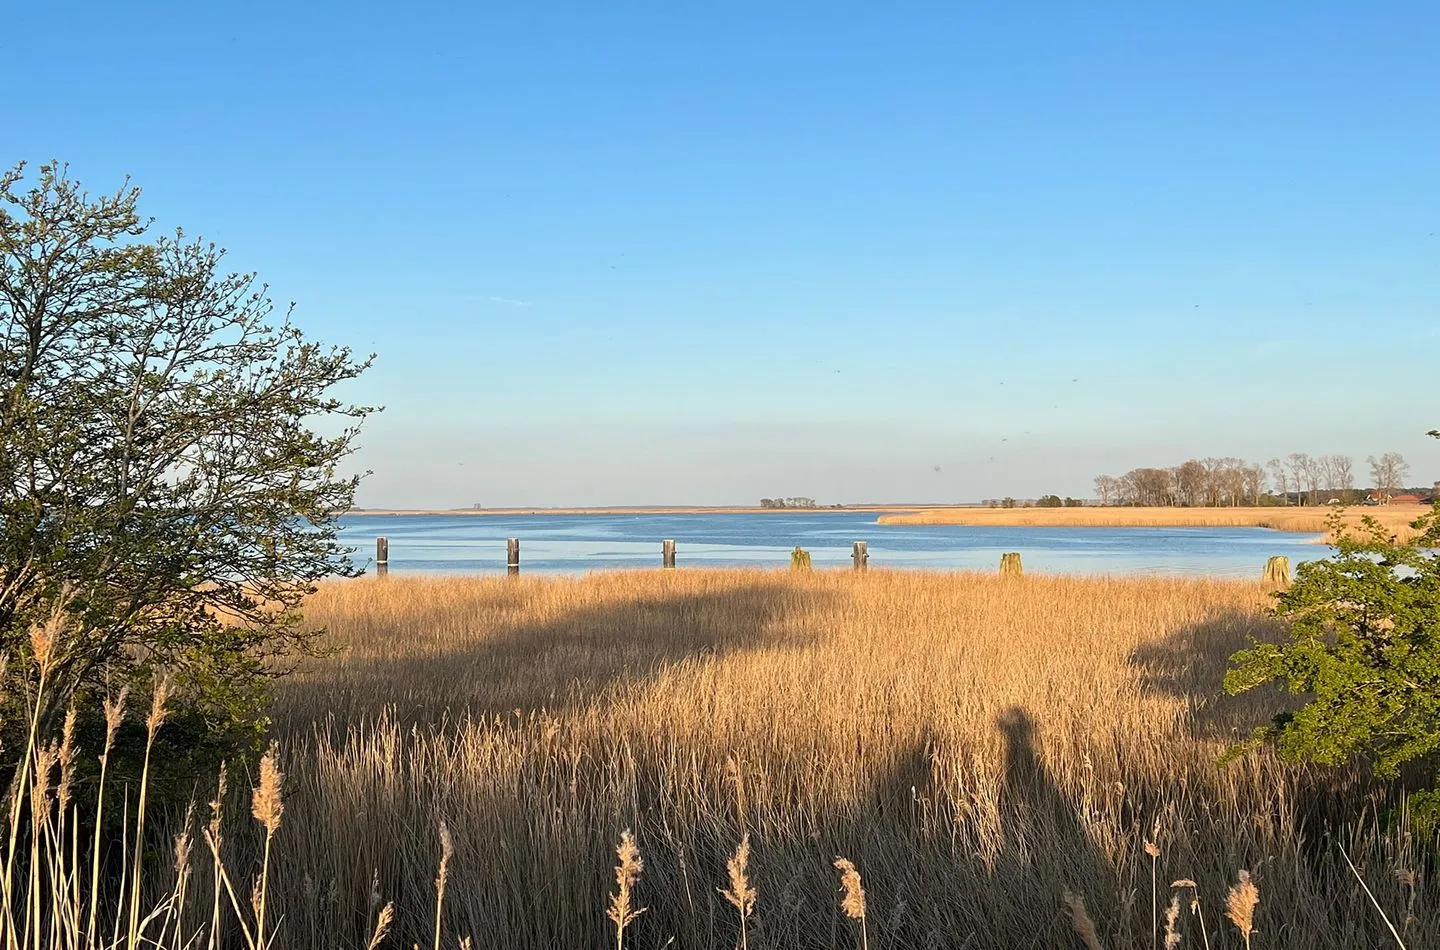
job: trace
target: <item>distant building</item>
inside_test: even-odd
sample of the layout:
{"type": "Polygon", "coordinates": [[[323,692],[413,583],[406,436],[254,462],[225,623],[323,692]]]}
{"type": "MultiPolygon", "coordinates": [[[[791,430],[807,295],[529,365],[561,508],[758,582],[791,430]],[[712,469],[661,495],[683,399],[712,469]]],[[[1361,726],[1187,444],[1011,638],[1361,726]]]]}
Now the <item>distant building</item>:
{"type": "Polygon", "coordinates": [[[1398,494],[1390,497],[1389,503],[1394,504],[1422,504],[1425,500],[1421,496],[1416,494],[1407,493],[1405,494],[1398,494]]]}

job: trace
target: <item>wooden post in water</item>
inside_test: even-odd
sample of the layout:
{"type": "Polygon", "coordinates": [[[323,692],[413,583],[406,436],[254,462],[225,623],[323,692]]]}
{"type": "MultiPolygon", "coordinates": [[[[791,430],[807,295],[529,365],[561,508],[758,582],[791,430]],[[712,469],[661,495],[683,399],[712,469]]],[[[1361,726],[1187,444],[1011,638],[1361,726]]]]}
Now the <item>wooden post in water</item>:
{"type": "Polygon", "coordinates": [[[854,541],[852,551],[853,569],[858,572],[863,572],[867,570],[868,560],[868,543],[865,541],[854,541]]]}
{"type": "Polygon", "coordinates": [[[791,569],[797,571],[812,571],[812,559],[810,553],[797,545],[791,553],[791,569]]]}
{"type": "Polygon", "coordinates": [[[1282,589],[1289,588],[1291,580],[1289,557],[1281,556],[1273,556],[1268,559],[1263,572],[1263,579],[1266,583],[1274,585],[1282,589]]]}
{"type": "Polygon", "coordinates": [[[376,539],[376,568],[377,576],[384,576],[388,574],[388,538],[384,536],[378,536],[376,539]]]}
{"type": "Polygon", "coordinates": [[[1023,575],[1021,554],[1017,552],[1003,553],[1000,564],[1000,572],[1001,576],[1013,576],[1018,577],[1023,575]]]}
{"type": "Polygon", "coordinates": [[[509,538],[507,541],[507,574],[512,576],[520,574],[520,542],[518,538],[509,538]]]}
{"type": "Polygon", "coordinates": [[[672,569],[676,568],[676,541],[672,539],[662,540],[662,567],[665,569],[672,569]]]}

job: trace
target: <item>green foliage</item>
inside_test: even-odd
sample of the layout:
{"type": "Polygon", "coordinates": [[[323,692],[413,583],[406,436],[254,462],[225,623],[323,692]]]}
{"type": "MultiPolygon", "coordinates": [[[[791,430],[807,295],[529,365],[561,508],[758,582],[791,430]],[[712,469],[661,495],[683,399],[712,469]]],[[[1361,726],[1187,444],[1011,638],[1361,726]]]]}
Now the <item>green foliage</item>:
{"type": "MultiPolygon", "coordinates": [[[[319,577],[352,571],[337,538],[337,518],[351,503],[358,478],[339,473],[367,410],[333,398],[332,388],[359,375],[369,362],[308,340],[251,275],[222,272],[223,249],[175,235],[155,237],[137,211],[136,188],[91,199],[61,166],[51,164],[27,183],[22,165],[0,175],[0,657],[9,663],[0,696],[34,696],[38,666],[29,631],[56,613],[66,618],[49,647],[40,734],[52,733],[69,703],[93,709],[99,696],[128,683],[139,698],[162,671],[173,687],[168,732],[184,731],[186,747],[255,745],[263,728],[267,679],[313,639],[295,609],[319,577]]],[[[0,732],[5,749],[19,746],[0,732]]],[[[12,730],[24,718],[4,717],[12,730]]]]}
{"type": "Polygon", "coordinates": [[[1358,757],[1370,762],[1379,776],[1393,776],[1407,763],[1424,763],[1432,769],[1440,745],[1440,557],[1432,548],[1440,542],[1440,503],[1414,524],[1420,536],[1403,542],[1368,517],[1357,531],[1345,529],[1339,511],[1331,516],[1336,552],[1334,557],[1300,564],[1293,587],[1277,596],[1276,614],[1289,621],[1289,639],[1279,643],[1255,643],[1234,655],[1224,686],[1232,694],[1277,681],[1288,691],[1307,700],[1296,712],[1279,714],[1258,736],[1272,741],[1286,758],[1336,764],[1358,757]]]}
{"type": "Polygon", "coordinates": [[[1058,495],[1052,494],[1047,494],[1039,498],[1036,502],[1036,507],[1048,508],[1052,507],[1054,508],[1063,507],[1065,503],[1058,495]]]}

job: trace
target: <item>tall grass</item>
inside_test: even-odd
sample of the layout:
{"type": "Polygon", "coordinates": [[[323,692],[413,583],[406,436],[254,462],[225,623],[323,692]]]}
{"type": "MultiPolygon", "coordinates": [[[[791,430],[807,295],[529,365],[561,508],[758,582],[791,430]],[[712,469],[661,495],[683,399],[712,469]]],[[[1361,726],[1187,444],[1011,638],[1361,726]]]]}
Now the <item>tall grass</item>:
{"type": "MultiPolygon", "coordinates": [[[[1319,534],[1328,532],[1331,510],[1325,507],[1225,507],[1221,508],[1143,507],[1103,507],[995,509],[975,507],[946,507],[880,515],[877,522],[883,525],[1064,526],[1085,527],[1262,527],[1276,530],[1319,534]]],[[[1408,536],[1410,523],[1428,511],[1428,505],[1398,505],[1348,508],[1343,516],[1347,524],[1356,525],[1367,515],[1374,518],[1388,530],[1408,536]]]]}
{"type": "MultiPolygon", "coordinates": [[[[1275,695],[1222,696],[1224,660],[1251,635],[1275,635],[1263,583],[891,573],[677,571],[553,579],[393,579],[327,584],[307,608],[343,651],[286,683],[276,715],[292,772],[296,834],[277,843],[282,879],[316,881],[342,895],[364,893],[373,873],[397,902],[396,932],[407,942],[429,932],[416,910],[434,859],[414,835],[442,815],[456,835],[446,928],[519,948],[599,946],[616,932],[602,913],[615,841],[628,828],[645,856],[644,914],[626,927],[627,946],[734,947],[744,937],[749,947],[849,947],[860,937],[837,910],[833,859],[842,854],[865,872],[867,940],[874,947],[1064,945],[1075,940],[1064,891],[1081,897],[1105,947],[1149,946],[1158,927],[1147,891],[1153,880],[1195,879],[1196,893],[1221,903],[1243,867],[1266,896],[1254,919],[1258,946],[1307,948],[1388,946],[1388,933],[1336,853],[1337,842],[1354,853],[1380,903],[1403,917],[1409,894],[1392,871],[1423,866],[1421,844],[1391,812],[1400,792],[1355,770],[1319,771],[1260,753],[1220,769],[1218,756],[1274,710],[1275,695]],[[748,833],[747,878],[760,896],[743,920],[721,890],[737,842],[748,833]]],[[[286,922],[362,944],[367,921],[342,901],[334,906],[287,899],[286,922]]],[[[1239,939],[1225,918],[1187,914],[1175,924],[1185,946],[1239,939]]],[[[1440,931],[1433,881],[1422,873],[1407,939],[1440,931]]]]}
{"type": "MultiPolygon", "coordinates": [[[[59,612],[31,636],[34,670],[14,670],[0,657],[0,682],[28,687],[23,707],[30,730],[16,762],[7,762],[10,782],[5,794],[7,829],[0,866],[0,946],[7,950],[136,950],[143,947],[185,948],[203,945],[206,930],[187,925],[186,901],[191,875],[191,811],[186,811],[174,839],[174,867],[162,872],[145,863],[156,837],[147,830],[152,754],[157,733],[165,721],[168,690],[163,680],[157,684],[145,724],[144,760],[131,807],[128,787],[118,842],[103,819],[110,761],[124,716],[125,693],[103,701],[106,731],[99,757],[99,780],[86,807],[75,793],[75,708],[66,713],[59,741],[47,741],[38,731],[66,626],[59,612]],[[118,868],[118,874],[102,875],[102,864],[118,868]]],[[[264,909],[268,893],[268,876],[263,868],[249,892],[258,926],[252,932],[220,862],[217,844],[215,874],[210,884],[217,906],[222,885],[231,893],[237,925],[249,950],[270,946],[264,932],[264,909]]],[[[262,783],[255,796],[271,796],[267,842],[279,826],[279,794],[272,752],[261,761],[262,783]]],[[[225,941],[218,912],[209,934],[210,946],[240,944],[225,941]]]]}
{"type": "MultiPolygon", "coordinates": [[[[400,579],[327,583],[306,607],[341,652],[310,664],[280,689],[270,770],[229,795],[250,794],[253,820],[221,826],[227,795],[218,792],[203,837],[210,853],[193,876],[136,857],[138,813],[132,796],[123,851],[146,880],[101,887],[97,925],[83,924],[92,893],[73,885],[89,851],[30,816],[60,814],[51,788],[11,805],[2,947],[360,946],[657,947],[755,948],[1105,946],[1228,946],[1332,948],[1395,946],[1381,907],[1409,947],[1436,946],[1440,920],[1426,847],[1404,818],[1402,792],[1353,770],[1317,771],[1259,753],[1220,769],[1218,754],[1271,711],[1274,695],[1220,696],[1225,657],[1249,635],[1274,635],[1263,583],[874,572],[722,572],[682,570],[555,579],[400,579]],[[837,895],[836,855],[858,874],[837,895]],[[1228,906],[1231,915],[1201,914],[1199,898],[1228,906]],[[1241,868],[1265,901],[1234,885],[1241,868]]],[[[179,839],[190,823],[177,809],[152,809],[145,819],[151,841],[179,839]]],[[[32,773],[59,771],[39,743],[24,757],[32,773]]],[[[176,840],[176,863],[188,867],[188,845],[176,840]]]]}

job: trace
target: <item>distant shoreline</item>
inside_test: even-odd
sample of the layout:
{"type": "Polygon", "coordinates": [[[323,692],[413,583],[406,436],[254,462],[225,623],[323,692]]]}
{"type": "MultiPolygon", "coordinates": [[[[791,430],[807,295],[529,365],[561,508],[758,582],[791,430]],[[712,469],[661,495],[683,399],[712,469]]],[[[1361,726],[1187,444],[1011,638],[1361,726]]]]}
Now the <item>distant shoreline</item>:
{"type": "MultiPolygon", "coordinates": [[[[944,525],[1029,527],[1256,527],[1289,532],[1325,534],[1333,511],[1323,506],[1186,508],[1182,507],[1087,507],[1035,508],[942,507],[883,514],[878,520],[881,525],[944,525]]],[[[1408,533],[1410,523],[1430,509],[1428,505],[1392,505],[1374,507],[1352,506],[1345,510],[1345,523],[1354,527],[1367,514],[1393,533],[1408,533]]]]}
{"type": "Polygon", "coordinates": [[[812,508],[765,508],[757,506],[629,506],[603,507],[554,507],[468,508],[446,509],[356,508],[345,511],[345,515],[403,516],[495,516],[562,515],[695,514],[777,514],[866,512],[887,513],[910,512],[927,506],[897,504],[893,505],[865,505],[819,506],[812,508]]]}

